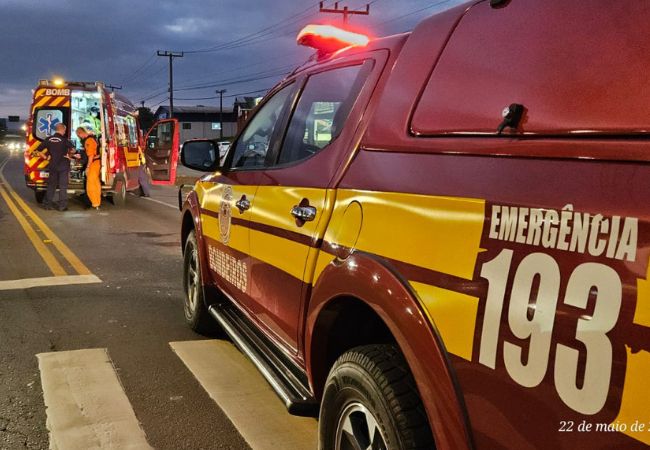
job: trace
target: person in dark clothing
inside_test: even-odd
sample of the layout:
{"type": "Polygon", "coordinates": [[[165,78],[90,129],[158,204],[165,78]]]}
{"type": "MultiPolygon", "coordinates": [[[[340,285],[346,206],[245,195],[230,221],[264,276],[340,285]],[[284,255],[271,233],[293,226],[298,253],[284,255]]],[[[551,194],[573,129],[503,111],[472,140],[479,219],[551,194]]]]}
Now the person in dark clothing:
{"type": "Polygon", "coordinates": [[[67,191],[69,179],[70,165],[70,152],[74,151],[75,147],[65,136],[66,132],[66,126],[60,123],[55,126],[55,134],[42,141],[34,151],[40,153],[47,148],[48,153],[46,158],[50,161],[48,166],[49,172],[48,183],[46,197],[43,204],[43,209],[53,209],[53,200],[56,189],[59,188],[59,197],[58,208],[61,212],[67,210],[67,191]]]}

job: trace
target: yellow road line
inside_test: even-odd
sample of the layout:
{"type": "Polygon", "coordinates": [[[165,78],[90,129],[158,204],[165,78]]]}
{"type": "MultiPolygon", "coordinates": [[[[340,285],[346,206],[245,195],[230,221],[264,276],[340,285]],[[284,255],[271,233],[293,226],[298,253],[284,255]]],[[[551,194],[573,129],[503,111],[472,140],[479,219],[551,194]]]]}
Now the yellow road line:
{"type": "MultiPolygon", "coordinates": [[[[18,194],[9,187],[10,192],[12,196],[18,204],[40,229],[47,239],[51,240],[54,246],[75,270],[80,275],[89,275],[92,273],[74,253],[70,249],[43,221],[22,199],[18,194]]],[[[8,186],[3,175],[0,174],[0,180],[4,181],[7,188],[8,186]]]]}
{"type": "MultiPolygon", "coordinates": [[[[50,270],[54,276],[62,276],[67,275],[67,273],[49,249],[45,245],[20,212],[19,210],[6,191],[6,184],[4,185],[0,185],[0,194],[3,198],[23,229],[23,230],[32,243],[34,247],[50,270]]],[[[2,180],[4,184],[6,181],[2,180]]]]}
{"type": "MultiPolygon", "coordinates": [[[[74,269],[80,275],[91,275],[92,273],[74,253],[70,249],[21,198],[11,187],[4,176],[3,171],[8,161],[7,159],[4,164],[0,168],[0,182],[4,184],[4,188],[11,194],[15,201],[30,218],[45,236],[74,269]]],[[[67,275],[64,271],[62,275],[67,275]]],[[[32,233],[36,234],[32,229],[32,233]]]]}

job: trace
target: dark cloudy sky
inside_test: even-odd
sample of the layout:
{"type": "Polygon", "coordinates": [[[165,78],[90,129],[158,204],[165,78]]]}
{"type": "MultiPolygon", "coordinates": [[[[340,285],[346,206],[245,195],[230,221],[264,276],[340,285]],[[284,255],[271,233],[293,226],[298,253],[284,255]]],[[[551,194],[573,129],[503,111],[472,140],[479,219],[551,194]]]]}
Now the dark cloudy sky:
{"type": "MultiPolygon", "coordinates": [[[[307,23],[341,20],[318,14],[318,1],[308,0],[6,0],[0,0],[0,118],[14,113],[24,118],[29,108],[31,90],[40,79],[58,75],[70,80],[97,81],[124,86],[123,93],[135,103],[143,100],[153,109],[167,99],[168,60],[154,55],[157,49],[178,51],[211,50],[188,54],[174,62],[175,104],[216,104],[214,89],[227,89],[227,96],[266,89],[274,85],[292,67],[305,60],[312,52],[295,44],[296,32],[307,23]]],[[[340,5],[356,9],[372,2],[370,17],[356,16],[351,20],[354,25],[366,27],[379,36],[410,30],[421,19],[437,11],[454,6],[463,0],[341,0],[340,5]]],[[[228,96],[223,102],[230,105],[233,99],[228,96]]],[[[325,6],[332,6],[334,1],[327,1],[325,6]]]]}

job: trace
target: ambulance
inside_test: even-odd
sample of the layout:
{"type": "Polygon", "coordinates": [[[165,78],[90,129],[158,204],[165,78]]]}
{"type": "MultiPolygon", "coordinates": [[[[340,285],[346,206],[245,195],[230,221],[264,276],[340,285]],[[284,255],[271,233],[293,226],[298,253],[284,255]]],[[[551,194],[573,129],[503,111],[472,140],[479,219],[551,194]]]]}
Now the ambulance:
{"type": "MultiPolygon", "coordinates": [[[[141,164],[140,151],[144,150],[146,167],[153,184],[163,185],[175,183],[179,143],[178,122],[174,119],[161,120],[155,123],[145,136],[139,126],[137,108],[126,98],[108,90],[102,82],[80,82],[56,80],[40,80],[33,94],[30,116],[27,123],[24,174],[27,186],[34,190],[36,201],[42,202],[46,192],[48,176],[48,161],[45,154],[34,153],[40,143],[54,132],[55,124],[62,123],[67,126],[67,136],[74,144],[78,152],[83,152],[83,146],[74,131],[81,126],[92,130],[98,140],[100,156],[102,193],[118,206],[124,206],[129,191],[139,192],[138,174],[141,164]]],[[[72,194],[82,194],[85,190],[84,168],[81,162],[72,160],[68,192],[72,194]]]]}
{"type": "Polygon", "coordinates": [[[221,327],[256,365],[291,413],[319,417],[319,449],[452,450],[550,449],[637,450],[650,446],[650,50],[648,1],[483,0],[465,3],[425,19],[409,33],[373,39],[326,25],[308,26],[297,40],[316,49],[316,55],[270,90],[233,142],[223,164],[210,143],[195,141],[183,145],[182,163],[207,172],[183,198],[180,235],[184,251],[185,320],[198,333],[221,327]]]}

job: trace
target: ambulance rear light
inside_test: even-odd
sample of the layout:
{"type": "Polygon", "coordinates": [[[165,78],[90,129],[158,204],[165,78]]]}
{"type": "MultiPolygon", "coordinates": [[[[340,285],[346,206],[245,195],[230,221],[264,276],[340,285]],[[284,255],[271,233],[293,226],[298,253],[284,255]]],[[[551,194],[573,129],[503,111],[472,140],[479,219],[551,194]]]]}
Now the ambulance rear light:
{"type": "Polygon", "coordinates": [[[356,46],[361,47],[368,45],[370,39],[365,35],[344,30],[331,25],[317,25],[311,24],[302,29],[297,38],[297,43],[300,45],[311,47],[316,49],[320,55],[333,53],[344,48],[356,46]]]}

